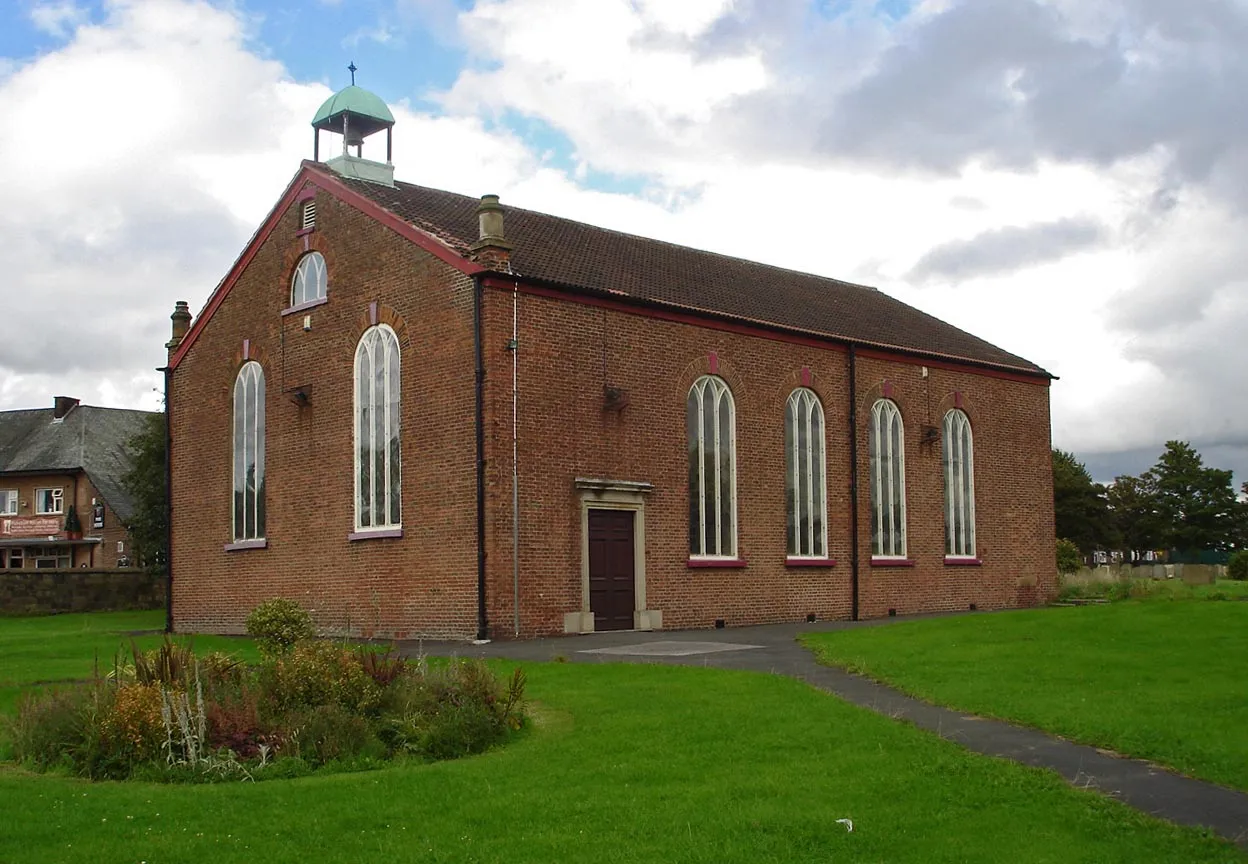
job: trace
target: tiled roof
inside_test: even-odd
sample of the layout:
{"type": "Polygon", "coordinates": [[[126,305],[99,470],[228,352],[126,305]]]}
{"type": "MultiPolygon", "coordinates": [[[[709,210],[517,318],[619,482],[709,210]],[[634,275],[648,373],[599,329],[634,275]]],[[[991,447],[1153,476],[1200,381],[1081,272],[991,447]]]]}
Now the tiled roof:
{"type": "Polygon", "coordinates": [[[7,472],[57,472],[85,471],[110,508],[124,521],[132,515],[134,504],[120,481],[132,463],[125,444],[141,430],[149,412],[79,405],[75,407],[59,422],[54,422],[53,408],[0,412],[0,475],[7,472]]]}
{"type": "MultiPolygon", "coordinates": [[[[625,298],[864,345],[995,366],[1047,377],[1042,368],[908,305],[876,289],[588,225],[584,223],[505,205],[506,237],[512,243],[511,266],[516,275],[585,291],[625,298]]],[[[337,180],[465,256],[478,236],[477,198],[397,182],[394,187],[334,176],[337,180]]]]}

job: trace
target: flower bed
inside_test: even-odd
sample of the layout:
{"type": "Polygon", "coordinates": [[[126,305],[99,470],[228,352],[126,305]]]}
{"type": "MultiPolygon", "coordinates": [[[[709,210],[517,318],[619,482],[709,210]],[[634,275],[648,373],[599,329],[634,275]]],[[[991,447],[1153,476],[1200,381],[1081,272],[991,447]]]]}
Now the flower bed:
{"type": "Polygon", "coordinates": [[[259,637],[265,660],[250,667],[218,652],[197,657],[192,649],[167,638],[160,647],[144,653],[132,645],[107,674],[97,673],[84,685],[25,696],[10,729],[13,753],[18,761],[36,770],[64,770],[95,779],[203,781],[297,776],[327,766],[350,771],[404,756],[435,761],[478,753],[505,741],[524,725],[522,669],[503,682],[479,660],[461,660],[432,664],[424,659],[407,662],[390,651],[307,639],[309,630],[285,627],[283,638],[259,637]]]}

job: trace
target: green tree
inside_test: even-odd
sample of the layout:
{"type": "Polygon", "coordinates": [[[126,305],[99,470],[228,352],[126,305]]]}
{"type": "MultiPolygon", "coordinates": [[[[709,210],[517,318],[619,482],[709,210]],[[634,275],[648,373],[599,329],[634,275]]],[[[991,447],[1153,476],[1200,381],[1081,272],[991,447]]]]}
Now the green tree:
{"type": "Polygon", "coordinates": [[[1155,492],[1156,513],[1163,527],[1162,542],[1169,548],[1182,550],[1227,549],[1233,542],[1238,504],[1233,485],[1231,471],[1205,467],[1201,456],[1188,442],[1168,441],[1158,462],[1149,472],[1155,492]]]}
{"type": "Polygon", "coordinates": [[[1164,534],[1157,510],[1155,485],[1151,476],[1147,472],[1139,478],[1127,475],[1117,477],[1106,491],[1113,523],[1124,549],[1141,555],[1147,551],[1162,548],[1164,534]]]}
{"type": "Polygon", "coordinates": [[[121,481],[134,502],[134,512],[126,524],[136,557],[151,572],[163,573],[166,569],[169,514],[166,480],[166,413],[152,415],[145,420],[143,428],[126,443],[132,459],[132,465],[121,481]]]}
{"type": "Polygon", "coordinates": [[[1072,541],[1085,556],[1097,549],[1113,548],[1118,543],[1111,516],[1105,486],[1094,483],[1086,467],[1072,453],[1054,448],[1052,454],[1056,536],[1072,541]]]}

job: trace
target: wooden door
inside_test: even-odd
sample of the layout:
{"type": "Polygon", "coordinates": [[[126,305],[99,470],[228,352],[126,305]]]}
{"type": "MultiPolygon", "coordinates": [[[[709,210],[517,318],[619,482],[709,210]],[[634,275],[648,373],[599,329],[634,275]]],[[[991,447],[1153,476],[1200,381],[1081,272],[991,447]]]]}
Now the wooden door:
{"type": "Polygon", "coordinates": [[[590,509],[588,514],[590,611],[594,613],[595,631],[633,629],[635,604],[634,543],[634,512],[626,510],[590,509]]]}

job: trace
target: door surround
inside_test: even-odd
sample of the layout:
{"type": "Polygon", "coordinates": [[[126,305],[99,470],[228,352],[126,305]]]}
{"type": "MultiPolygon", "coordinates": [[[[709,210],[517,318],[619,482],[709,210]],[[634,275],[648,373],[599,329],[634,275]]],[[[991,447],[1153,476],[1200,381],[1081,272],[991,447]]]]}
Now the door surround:
{"type": "Polygon", "coordinates": [[[578,477],[573,481],[579,498],[580,544],[581,605],[579,611],[564,613],[564,633],[594,633],[594,615],[590,608],[589,549],[589,510],[594,509],[623,510],[634,512],[634,563],[635,593],[634,630],[661,630],[662,616],[660,611],[647,608],[646,594],[644,506],[646,497],[654,488],[649,482],[610,480],[578,477]]]}

